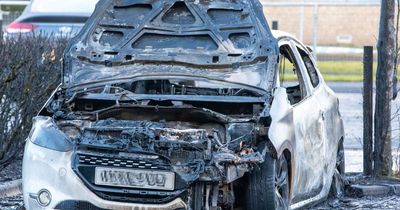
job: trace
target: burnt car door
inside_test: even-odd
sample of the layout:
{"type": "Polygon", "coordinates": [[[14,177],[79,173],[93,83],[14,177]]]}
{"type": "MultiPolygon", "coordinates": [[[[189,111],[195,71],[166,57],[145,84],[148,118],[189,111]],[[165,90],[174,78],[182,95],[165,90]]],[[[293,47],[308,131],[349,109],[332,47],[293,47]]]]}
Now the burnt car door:
{"type": "MultiPolygon", "coordinates": [[[[339,102],[333,91],[326,85],[320,73],[317,68],[316,63],[309,51],[297,43],[296,48],[301,57],[301,62],[303,62],[311,82],[313,95],[317,100],[321,111],[320,121],[322,122],[321,127],[321,140],[324,144],[321,157],[325,157],[318,163],[323,166],[324,180],[324,186],[323,190],[327,193],[329,189],[332,175],[335,169],[336,157],[338,153],[338,147],[341,140],[343,140],[343,131],[344,133],[343,125],[339,110],[339,102]]],[[[344,168],[341,168],[339,172],[344,173],[344,168]]]]}
{"type": "Polygon", "coordinates": [[[313,87],[306,68],[298,51],[295,42],[288,38],[284,38],[279,41],[281,57],[280,55],[279,74],[274,95],[275,95],[271,110],[272,122],[269,135],[272,142],[281,143],[277,148],[287,145],[291,148],[294,159],[292,163],[291,195],[292,203],[297,203],[316,196],[321,192],[323,185],[323,164],[320,164],[322,159],[324,159],[324,145],[323,136],[324,130],[322,110],[318,102],[318,98],[313,93],[313,87]]]}

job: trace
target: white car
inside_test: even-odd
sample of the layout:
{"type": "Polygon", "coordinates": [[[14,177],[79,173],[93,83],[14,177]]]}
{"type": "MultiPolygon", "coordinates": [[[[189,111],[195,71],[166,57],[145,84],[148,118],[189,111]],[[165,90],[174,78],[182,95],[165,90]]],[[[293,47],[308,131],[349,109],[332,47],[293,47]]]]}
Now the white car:
{"type": "Polygon", "coordinates": [[[326,198],[330,190],[338,188],[340,176],[344,171],[343,140],[344,134],[338,99],[324,81],[309,50],[297,40],[286,33],[270,30],[259,2],[255,0],[243,0],[231,1],[125,0],[121,1],[101,1],[80,34],[71,41],[65,52],[62,84],[57,89],[34,121],[32,130],[26,143],[23,165],[23,195],[26,209],[231,209],[295,209],[308,206],[326,198]]]}
{"type": "Polygon", "coordinates": [[[55,37],[74,37],[81,29],[94,10],[96,4],[98,0],[87,0],[83,1],[79,0],[31,0],[29,4],[25,9],[20,17],[7,26],[5,35],[8,37],[13,37],[23,35],[43,35],[55,37]]]}

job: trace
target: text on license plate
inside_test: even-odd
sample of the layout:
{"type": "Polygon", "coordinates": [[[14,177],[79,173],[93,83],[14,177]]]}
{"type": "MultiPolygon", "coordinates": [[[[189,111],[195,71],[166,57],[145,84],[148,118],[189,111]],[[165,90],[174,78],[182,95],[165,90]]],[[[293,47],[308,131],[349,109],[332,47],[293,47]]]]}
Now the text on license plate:
{"type": "Polygon", "coordinates": [[[116,186],[134,188],[146,189],[169,190],[174,190],[175,179],[175,175],[173,172],[169,172],[152,170],[128,169],[111,168],[103,167],[95,167],[95,185],[116,186]]]}

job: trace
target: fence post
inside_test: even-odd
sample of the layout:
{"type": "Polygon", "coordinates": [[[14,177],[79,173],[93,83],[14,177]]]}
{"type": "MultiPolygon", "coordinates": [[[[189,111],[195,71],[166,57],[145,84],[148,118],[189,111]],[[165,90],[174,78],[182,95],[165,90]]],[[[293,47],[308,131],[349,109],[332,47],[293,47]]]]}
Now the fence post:
{"type": "Polygon", "coordinates": [[[303,4],[301,5],[300,14],[299,23],[300,21],[299,28],[299,38],[302,43],[304,40],[304,26],[305,10],[305,0],[303,0],[303,4]]]}
{"type": "Polygon", "coordinates": [[[278,21],[272,21],[272,30],[279,30],[279,25],[278,21]]]}
{"type": "Polygon", "coordinates": [[[319,28],[318,24],[319,14],[319,7],[317,3],[314,4],[313,19],[313,48],[315,60],[318,61],[317,49],[318,43],[318,36],[319,28]]]}
{"type": "Polygon", "coordinates": [[[373,158],[372,160],[373,152],[372,146],[373,144],[373,46],[365,46],[364,49],[363,67],[364,69],[363,92],[363,171],[365,175],[372,175],[373,163],[373,158]]]}

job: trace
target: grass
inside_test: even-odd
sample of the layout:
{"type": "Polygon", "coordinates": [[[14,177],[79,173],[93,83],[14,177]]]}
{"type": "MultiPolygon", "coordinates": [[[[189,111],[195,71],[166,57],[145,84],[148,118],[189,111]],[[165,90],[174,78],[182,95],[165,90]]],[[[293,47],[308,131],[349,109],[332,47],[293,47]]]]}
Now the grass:
{"type": "MultiPolygon", "coordinates": [[[[323,75],[325,80],[328,81],[333,81],[352,82],[356,82],[363,81],[363,64],[362,62],[354,61],[322,61],[318,62],[318,67],[321,72],[323,75]]],[[[376,64],[374,64],[374,69],[376,69],[376,64]]],[[[375,76],[375,71],[374,74],[375,76]]]]}
{"type": "MultiPolygon", "coordinates": [[[[319,61],[317,64],[318,68],[322,74],[326,82],[327,81],[350,82],[359,82],[363,81],[363,63],[356,61],[319,61]]],[[[293,74],[284,74],[285,80],[293,81],[298,77],[293,74]]],[[[285,72],[289,72],[293,67],[287,63],[286,65],[288,70],[285,72]]],[[[376,64],[374,64],[374,69],[376,69],[376,64]]],[[[374,76],[375,78],[375,71],[374,76]]]]}

